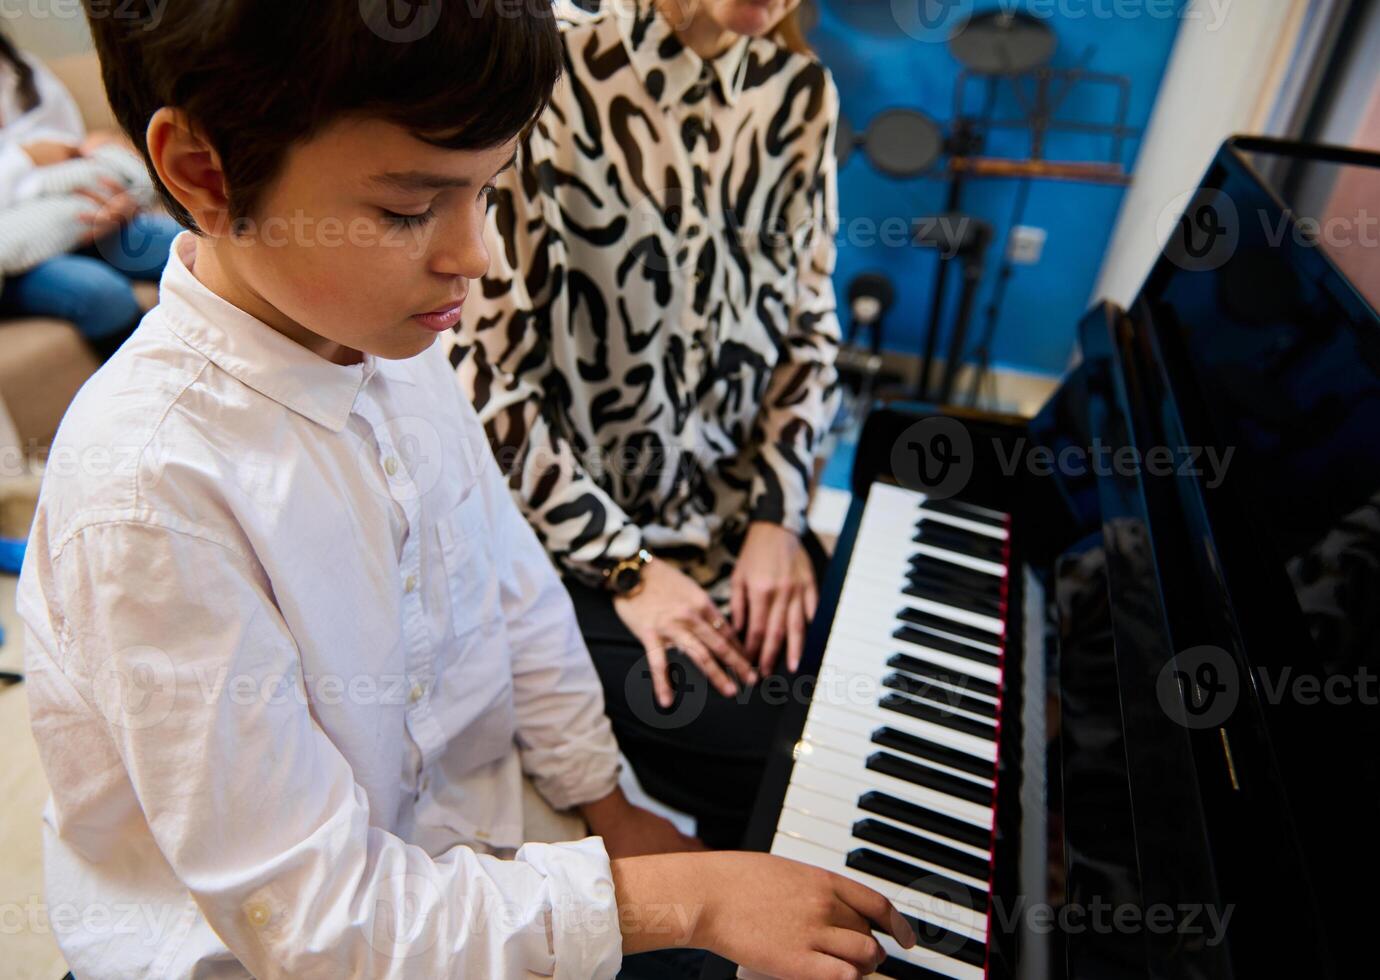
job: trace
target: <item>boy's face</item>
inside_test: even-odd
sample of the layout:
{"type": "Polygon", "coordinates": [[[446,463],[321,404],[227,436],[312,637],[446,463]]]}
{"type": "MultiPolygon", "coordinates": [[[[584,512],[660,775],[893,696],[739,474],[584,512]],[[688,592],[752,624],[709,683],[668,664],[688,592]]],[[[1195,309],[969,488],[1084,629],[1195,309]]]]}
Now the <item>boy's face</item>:
{"type": "Polygon", "coordinates": [[[324,356],[348,363],[356,350],[391,359],[413,357],[458,323],[470,282],[486,273],[489,257],[482,237],[493,179],[511,163],[518,139],[487,150],[464,151],[433,147],[394,124],[376,120],[340,121],[288,153],[282,173],[260,200],[254,217],[235,223],[239,234],[215,239],[216,263],[229,283],[232,302],[324,356]]]}

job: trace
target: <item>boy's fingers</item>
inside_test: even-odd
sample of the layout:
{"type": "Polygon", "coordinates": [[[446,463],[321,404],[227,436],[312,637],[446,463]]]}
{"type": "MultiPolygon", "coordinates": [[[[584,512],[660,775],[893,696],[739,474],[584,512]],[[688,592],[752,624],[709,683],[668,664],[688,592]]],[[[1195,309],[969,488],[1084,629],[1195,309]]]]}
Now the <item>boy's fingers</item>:
{"type": "Polygon", "coordinates": [[[818,607],[819,594],[817,584],[812,580],[805,588],[805,613],[807,620],[811,622],[814,620],[818,607]]]}
{"type": "Polygon", "coordinates": [[[910,948],[916,943],[916,937],[910,926],[885,896],[872,889],[839,875],[834,875],[835,894],[869,921],[875,927],[891,935],[904,948],[910,948]]]}
{"type": "Polygon", "coordinates": [[[865,974],[873,973],[877,966],[885,957],[885,953],[879,942],[869,932],[861,932],[834,927],[825,929],[817,940],[817,949],[846,962],[865,974]]]}

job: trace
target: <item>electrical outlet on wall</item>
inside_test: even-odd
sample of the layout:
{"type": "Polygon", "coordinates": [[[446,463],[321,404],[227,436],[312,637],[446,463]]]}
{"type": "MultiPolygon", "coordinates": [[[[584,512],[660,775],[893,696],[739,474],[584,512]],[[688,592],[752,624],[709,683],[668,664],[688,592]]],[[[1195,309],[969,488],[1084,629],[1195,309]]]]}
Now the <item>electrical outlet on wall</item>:
{"type": "Polygon", "coordinates": [[[1041,257],[1047,234],[1045,229],[1037,227],[1019,225],[1012,228],[1008,240],[1008,258],[1014,264],[1028,265],[1037,263],[1041,257]]]}

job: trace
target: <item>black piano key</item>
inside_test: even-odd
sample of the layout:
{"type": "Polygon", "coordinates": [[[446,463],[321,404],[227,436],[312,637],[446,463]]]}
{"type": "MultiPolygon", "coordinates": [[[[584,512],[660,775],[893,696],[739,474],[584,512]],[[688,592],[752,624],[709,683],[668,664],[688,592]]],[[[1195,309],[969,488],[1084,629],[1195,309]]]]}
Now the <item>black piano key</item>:
{"type": "Polygon", "coordinates": [[[998,693],[998,686],[992,682],[949,668],[938,666],[903,653],[897,653],[888,658],[887,665],[895,669],[955,686],[963,690],[995,697],[998,693]]]}
{"type": "Polygon", "coordinates": [[[1002,563],[1005,552],[1004,542],[980,534],[937,522],[921,520],[913,541],[987,561],[1002,563]]]}
{"type": "Polygon", "coordinates": [[[913,573],[950,584],[954,587],[966,589],[1000,599],[1002,592],[1002,577],[979,571],[922,553],[918,553],[908,560],[913,573]]]}
{"type": "Polygon", "coordinates": [[[870,740],[874,744],[938,763],[983,778],[992,779],[995,774],[995,763],[977,758],[961,751],[885,726],[877,729],[871,734],[870,740]]]}
{"type": "Polygon", "coordinates": [[[869,756],[865,764],[868,770],[882,773],[930,789],[948,796],[990,808],[992,804],[992,788],[949,773],[936,770],[889,753],[878,751],[869,756]]]}
{"type": "Polygon", "coordinates": [[[1000,645],[1001,634],[985,628],[958,622],[927,612],[910,607],[905,607],[898,612],[898,617],[904,621],[928,630],[936,631],[990,645],[1000,645]]]}
{"type": "Polygon", "coordinates": [[[893,638],[925,648],[947,653],[989,666],[997,666],[999,662],[999,654],[976,648],[966,643],[940,636],[912,626],[902,626],[893,633],[893,638]]]}
{"type": "Polygon", "coordinates": [[[933,705],[897,693],[884,695],[879,703],[880,707],[939,725],[960,732],[991,741],[996,741],[994,725],[951,712],[933,705]]]}
{"type": "Polygon", "coordinates": [[[986,914],[988,907],[988,896],[985,890],[972,887],[868,848],[859,848],[850,852],[846,859],[846,866],[916,891],[920,891],[950,903],[986,914]]]}
{"type": "Polygon", "coordinates": [[[907,587],[902,591],[907,595],[945,604],[967,611],[999,618],[1003,616],[1003,607],[1000,598],[948,587],[938,582],[911,573],[907,577],[907,587]]]}
{"type": "Polygon", "coordinates": [[[986,945],[984,941],[973,939],[916,917],[907,912],[899,912],[915,933],[917,940],[917,947],[936,951],[957,961],[980,968],[986,964],[986,945]]]}
{"type": "Polygon", "coordinates": [[[951,499],[939,500],[927,499],[921,505],[924,509],[1000,528],[1006,525],[1009,515],[995,513],[989,510],[961,501],[951,499]]]}
{"type": "Polygon", "coordinates": [[[875,972],[879,975],[896,980],[950,980],[947,976],[922,966],[904,961],[893,955],[884,960],[877,968],[875,972]]]}
{"type": "Polygon", "coordinates": [[[990,869],[986,860],[941,844],[931,840],[871,818],[856,821],[853,827],[853,835],[861,840],[888,848],[918,859],[928,864],[982,881],[987,881],[990,869]]]}
{"type": "Polygon", "coordinates": [[[883,679],[883,686],[936,704],[943,708],[956,708],[992,718],[996,718],[996,706],[992,702],[972,697],[961,692],[941,687],[928,681],[915,679],[899,673],[894,673],[883,679]]]}
{"type": "Polygon", "coordinates": [[[989,828],[980,827],[880,791],[868,791],[861,796],[857,803],[859,808],[974,847],[988,849],[991,845],[991,832],[989,828]]]}

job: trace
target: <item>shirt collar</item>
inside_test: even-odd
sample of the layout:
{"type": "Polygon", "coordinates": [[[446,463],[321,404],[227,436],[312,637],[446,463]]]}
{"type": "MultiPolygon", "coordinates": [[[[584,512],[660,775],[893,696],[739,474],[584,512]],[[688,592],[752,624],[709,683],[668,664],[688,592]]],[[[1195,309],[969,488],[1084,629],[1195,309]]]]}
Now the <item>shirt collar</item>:
{"type": "Polygon", "coordinates": [[[709,85],[716,81],[723,100],[728,106],[734,106],[743,87],[750,37],[740,36],[729,49],[707,63],[679,40],[667,19],[657,10],[654,0],[613,0],[614,16],[632,65],[644,85],[659,105],[664,107],[683,101],[697,104],[708,95],[709,85]]]}
{"type": "Polygon", "coordinates": [[[295,412],[337,433],[344,429],[359,392],[376,372],[392,379],[412,381],[407,366],[365,354],[361,364],[338,365],[314,353],[209,290],[191,272],[197,241],[189,232],[176,237],[160,286],[159,311],[174,334],[237,380],[295,412]]]}

